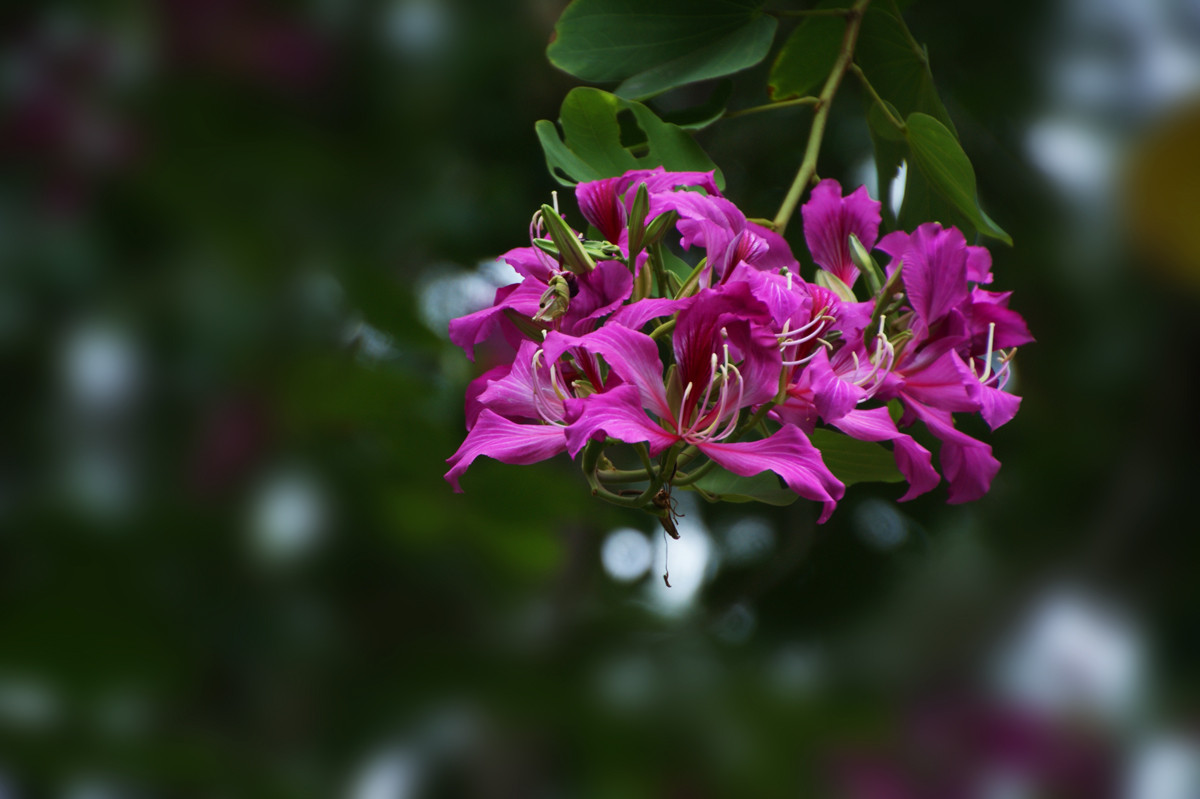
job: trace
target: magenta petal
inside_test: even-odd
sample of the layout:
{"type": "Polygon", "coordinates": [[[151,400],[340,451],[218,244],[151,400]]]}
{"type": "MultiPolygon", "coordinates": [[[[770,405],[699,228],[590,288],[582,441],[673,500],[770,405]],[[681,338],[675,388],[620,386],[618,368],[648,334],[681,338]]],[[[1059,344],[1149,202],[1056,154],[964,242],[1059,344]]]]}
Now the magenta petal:
{"type": "Polygon", "coordinates": [[[919,369],[904,373],[901,392],[910,399],[918,403],[947,411],[979,411],[978,399],[973,399],[974,386],[978,385],[978,381],[955,352],[951,351],[919,369]]]}
{"type": "Polygon", "coordinates": [[[996,429],[1010,421],[1018,411],[1021,401],[1020,397],[994,387],[981,385],[979,397],[981,404],[980,412],[982,417],[992,430],[996,429]]]}
{"type": "Polygon", "coordinates": [[[447,461],[452,467],[444,476],[457,494],[463,492],[458,479],[478,456],[487,456],[504,463],[525,465],[544,460],[566,450],[564,428],[554,425],[532,424],[521,424],[504,418],[488,409],[483,409],[459,449],[447,461]]]}
{"type": "Polygon", "coordinates": [[[580,210],[587,221],[597,229],[611,243],[619,243],[621,232],[626,224],[626,213],[618,198],[618,189],[624,178],[619,176],[595,181],[579,183],[576,187],[576,197],[580,210]]]}
{"type": "MultiPolygon", "coordinates": [[[[605,325],[597,331],[571,341],[570,346],[579,346],[592,353],[601,355],[614,373],[624,381],[636,388],[641,399],[641,406],[647,408],[660,418],[667,419],[674,418],[667,401],[663,377],[663,367],[655,342],[648,335],[616,325],[605,325]]],[[[563,351],[567,339],[551,332],[545,343],[546,355],[555,357],[563,351]]]]}
{"type": "Polygon", "coordinates": [[[791,490],[805,498],[823,503],[823,510],[818,521],[822,523],[828,519],[846,488],[826,467],[819,452],[799,429],[787,424],[768,438],[755,441],[729,443],[705,442],[696,445],[702,452],[722,467],[736,474],[749,477],[769,470],[779,475],[791,490]]]}
{"type": "Polygon", "coordinates": [[[715,175],[714,171],[704,172],[668,172],[662,167],[657,167],[651,170],[643,170],[626,174],[625,179],[633,178],[630,185],[634,186],[638,183],[645,181],[649,194],[674,193],[676,189],[691,187],[701,187],[711,196],[719,196],[719,191],[715,183],[715,175]]]}
{"type": "Polygon", "coordinates": [[[977,287],[972,293],[969,310],[970,330],[973,337],[972,350],[981,352],[985,350],[989,326],[995,324],[993,343],[994,349],[1004,349],[1021,346],[1035,341],[1021,315],[1007,307],[1011,292],[991,292],[977,287]]]}
{"type": "Polygon", "coordinates": [[[1001,464],[992,454],[991,447],[966,436],[968,443],[956,441],[945,441],[938,456],[950,486],[948,498],[948,504],[958,504],[977,500],[986,494],[1001,464]]]}
{"type": "Polygon", "coordinates": [[[478,400],[481,405],[508,419],[529,419],[539,421],[561,421],[562,402],[548,381],[542,382],[537,381],[532,371],[532,361],[539,347],[531,341],[523,340],[508,374],[490,381],[485,390],[479,394],[478,400]],[[544,419],[545,415],[558,417],[544,419]],[[543,410],[550,412],[543,415],[543,410]]]}
{"type": "Polygon", "coordinates": [[[609,319],[606,324],[614,324],[634,330],[639,330],[652,319],[670,316],[690,304],[692,297],[681,299],[649,298],[620,307],[609,319]]]}
{"type": "Polygon", "coordinates": [[[982,284],[990,284],[994,278],[991,272],[992,261],[990,253],[986,248],[977,246],[967,246],[967,280],[982,284]]]}
{"type": "Polygon", "coordinates": [[[1000,462],[994,457],[990,446],[967,435],[954,427],[951,414],[915,405],[908,405],[909,410],[922,420],[933,434],[943,442],[938,456],[949,486],[948,503],[957,504],[975,500],[986,494],[995,475],[1000,467],[1000,462]]]}
{"type": "Polygon", "coordinates": [[[465,393],[465,418],[467,431],[472,428],[480,413],[486,405],[479,398],[486,392],[491,382],[501,380],[509,374],[512,368],[511,364],[501,364],[487,371],[470,382],[465,393]]]}
{"type": "Polygon", "coordinates": [[[550,256],[535,247],[529,246],[513,249],[501,255],[500,259],[507,263],[524,278],[534,278],[544,285],[557,270],[556,264],[550,256]]]}
{"type": "Polygon", "coordinates": [[[736,266],[725,282],[727,286],[740,282],[748,284],[754,297],[765,304],[769,310],[774,326],[777,330],[782,330],[784,323],[790,320],[794,329],[808,322],[811,316],[811,299],[807,294],[798,290],[803,281],[798,275],[793,275],[791,282],[783,275],[773,272],[761,271],[750,265],[744,263],[736,266]]]}
{"type": "Polygon", "coordinates": [[[861,186],[848,196],[843,197],[841,186],[836,180],[827,179],[820,182],[813,190],[809,201],[802,206],[803,227],[806,241],[816,263],[839,278],[848,286],[852,286],[858,275],[858,270],[851,259],[849,248],[849,236],[852,232],[869,251],[874,247],[878,233],[881,204],[870,198],[865,188],[861,186]]]}
{"type": "Polygon", "coordinates": [[[968,296],[967,273],[967,245],[962,233],[955,228],[942,229],[937,223],[927,223],[918,227],[909,240],[909,246],[903,254],[903,271],[902,278],[908,298],[914,310],[926,325],[931,327],[951,310],[965,302],[968,296]]]}
{"type": "Polygon", "coordinates": [[[866,410],[855,410],[838,419],[833,425],[852,437],[864,441],[893,441],[894,455],[897,466],[911,487],[898,501],[906,501],[929,491],[940,482],[940,477],[932,465],[932,454],[908,435],[899,431],[885,407],[866,410]]]}
{"type": "Polygon", "coordinates": [[[779,273],[782,269],[798,273],[799,269],[798,263],[785,239],[777,233],[756,223],[747,221],[746,228],[766,243],[766,250],[760,254],[751,262],[756,268],[766,272],[779,273]]]}
{"type": "Polygon", "coordinates": [[[636,387],[626,384],[602,393],[591,395],[581,400],[569,399],[564,402],[568,424],[566,432],[566,447],[573,456],[591,440],[602,440],[609,437],[628,443],[647,442],[652,457],[679,440],[679,436],[668,433],[650,419],[643,408],[636,387]]]}
{"type": "MultiPolygon", "coordinates": [[[[633,278],[626,266],[618,261],[601,261],[592,272],[578,279],[578,294],[570,300],[566,319],[572,323],[573,328],[577,333],[580,323],[587,323],[600,318],[618,309],[631,295],[633,282],[633,278]]],[[[590,329],[590,325],[583,326],[590,329]]]]}
{"type": "Polygon", "coordinates": [[[496,299],[492,306],[471,314],[451,320],[449,324],[449,337],[452,343],[463,348],[469,359],[474,361],[474,347],[488,338],[495,332],[503,316],[504,308],[510,308],[524,316],[532,318],[538,311],[539,302],[546,285],[533,278],[528,278],[520,284],[503,287],[497,290],[496,299]]]}
{"type": "Polygon", "coordinates": [[[830,365],[825,348],[819,348],[806,368],[811,376],[813,394],[816,406],[823,420],[831,424],[853,410],[866,392],[860,387],[839,378],[830,365]]]}

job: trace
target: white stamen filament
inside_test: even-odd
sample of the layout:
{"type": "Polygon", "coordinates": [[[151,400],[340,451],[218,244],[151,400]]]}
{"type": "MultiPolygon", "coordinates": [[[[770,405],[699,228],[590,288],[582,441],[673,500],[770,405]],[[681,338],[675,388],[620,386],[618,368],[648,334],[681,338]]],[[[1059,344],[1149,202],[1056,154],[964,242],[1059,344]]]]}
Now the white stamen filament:
{"type": "MultiPolygon", "coordinates": [[[[534,408],[545,422],[565,428],[561,412],[555,413],[544,394],[543,379],[539,373],[543,351],[540,347],[533,355],[531,362],[534,386],[533,397],[534,408]]],[[[549,367],[549,375],[553,389],[560,401],[564,398],[564,393],[559,389],[554,364],[549,367]]]]}
{"type": "Polygon", "coordinates": [[[680,400],[676,423],[676,433],[680,435],[685,435],[684,422],[685,421],[682,417],[683,409],[686,407],[688,398],[694,385],[690,380],[685,388],[680,400]]]}
{"type": "MultiPolygon", "coordinates": [[[[710,377],[703,400],[696,405],[694,413],[686,430],[680,431],[680,435],[686,436],[695,432],[695,428],[700,422],[704,415],[705,410],[708,406],[717,377],[717,355],[712,353],[710,363],[710,377]]],[[[684,402],[681,406],[681,412],[686,404],[684,402]]]]}
{"type": "Polygon", "coordinates": [[[560,389],[559,384],[558,376],[556,372],[556,364],[551,364],[549,368],[549,374],[551,386],[560,401],[565,399],[565,393],[560,389]]]}
{"type": "Polygon", "coordinates": [[[738,417],[738,411],[741,407],[744,397],[744,381],[737,367],[730,363],[725,370],[725,382],[721,396],[720,411],[714,420],[713,427],[722,417],[727,415],[727,422],[725,428],[711,437],[711,440],[722,440],[730,436],[737,427],[738,417]],[[737,397],[732,403],[728,401],[730,391],[725,390],[731,385],[729,378],[730,372],[735,377],[737,397]]]}
{"type": "Polygon", "coordinates": [[[988,338],[986,352],[984,359],[984,372],[979,378],[980,382],[986,383],[991,374],[992,366],[991,362],[993,350],[995,329],[995,323],[989,323],[988,338]]]}

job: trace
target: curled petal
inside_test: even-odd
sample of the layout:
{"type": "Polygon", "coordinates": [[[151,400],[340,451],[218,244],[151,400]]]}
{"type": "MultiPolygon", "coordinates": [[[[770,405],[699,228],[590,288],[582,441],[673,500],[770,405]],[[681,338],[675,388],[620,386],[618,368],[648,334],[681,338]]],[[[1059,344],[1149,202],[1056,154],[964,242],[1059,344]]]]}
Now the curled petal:
{"type": "Polygon", "coordinates": [[[1021,401],[1020,397],[998,388],[980,384],[979,395],[981,406],[980,414],[992,430],[994,430],[1010,421],[1018,411],[1021,401]]]}
{"type": "Polygon", "coordinates": [[[526,339],[521,344],[508,373],[492,379],[478,396],[479,406],[489,408],[507,419],[526,419],[542,421],[545,416],[558,414],[558,418],[544,418],[545,421],[561,421],[561,400],[548,382],[537,380],[533,372],[533,358],[539,346],[526,339]]]}
{"type": "MultiPolygon", "coordinates": [[[[825,348],[818,348],[807,369],[811,376],[811,382],[815,403],[822,419],[828,423],[834,422],[853,410],[866,393],[864,389],[848,381],[841,379],[831,366],[825,348]]],[[[867,360],[864,351],[863,360],[867,360]]]]}
{"type": "Polygon", "coordinates": [[[898,501],[906,501],[929,491],[940,482],[940,477],[932,465],[932,454],[908,435],[899,431],[885,407],[866,410],[855,410],[834,421],[833,425],[852,437],[864,441],[893,441],[894,455],[897,466],[911,487],[898,501]]]}
{"type": "Polygon", "coordinates": [[[655,342],[648,335],[616,325],[606,325],[598,330],[583,337],[574,338],[552,333],[546,338],[545,349],[548,357],[556,358],[569,347],[576,346],[603,357],[613,371],[621,380],[637,389],[642,407],[647,408],[660,418],[668,419],[673,417],[667,399],[663,379],[663,367],[655,342]]]}
{"type": "Polygon", "coordinates": [[[573,456],[591,440],[603,440],[606,436],[628,443],[648,443],[650,454],[655,456],[681,438],[669,433],[650,419],[643,408],[636,387],[626,384],[602,393],[591,395],[581,400],[569,399],[564,402],[568,424],[566,431],[566,447],[573,456]]]}
{"type": "Polygon", "coordinates": [[[826,467],[819,452],[799,429],[791,425],[786,425],[769,437],[755,441],[729,443],[707,442],[696,445],[704,454],[728,471],[747,477],[769,470],[780,476],[791,490],[803,497],[823,504],[823,510],[818,520],[821,524],[827,520],[844,494],[845,487],[826,467]]]}
{"type": "Polygon", "coordinates": [[[915,403],[953,412],[973,412],[979,410],[979,401],[975,394],[974,388],[979,382],[955,352],[949,351],[929,364],[904,373],[901,394],[915,403]]]}
{"type": "Polygon", "coordinates": [[[994,477],[1000,468],[1000,462],[993,456],[991,447],[969,436],[955,428],[950,413],[931,409],[918,405],[906,403],[907,407],[924,422],[931,432],[942,441],[939,457],[943,472],[949,484],[949,504],[957,504],[975,500],[986,494],[994,477]]]}
{"type": "Polygon", "coordinates": [[[459,478],[477,457],[486,456],[505,463],[524,465],[547,459],[566,450],[564,428],[554,425],[532,424],[521,424],[504,418],[485,407],[480,413],[474,425],[457,451],[447,461],[452,466],[444,476],[456,493],[462,493],[459,478]]]}
{"type": "Polygon", "coordinates": [[[525,279],[522,283],[498,289],[492,306],[468,315],[454,319],[449,322],[449,337],[452,343],[463,348],[469,360],[474,360],[474,347],[489,338],[497,329],[502,319],[504,310],[510,308],[524,316],[532,318],[538,311],[540,299],[547,285],[531,277],[525,279]]]}

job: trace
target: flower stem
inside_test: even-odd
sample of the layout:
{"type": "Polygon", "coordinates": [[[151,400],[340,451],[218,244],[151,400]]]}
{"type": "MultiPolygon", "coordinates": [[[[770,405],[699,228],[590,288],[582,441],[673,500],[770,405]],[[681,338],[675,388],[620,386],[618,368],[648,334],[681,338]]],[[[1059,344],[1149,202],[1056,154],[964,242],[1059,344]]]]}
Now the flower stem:
{"type": "Polygon", "coordinates": [[[823,16],[849,16],[851,12],[849,9],[839,8],[828,8],[824,9],[784,10],[773,11],[767,12],[774,16],[779,17],[800,17],[823,16]]]}
{"type": "Polygon", "coordinates": [[[846,29],[839,54],[819,96],[805,153],[794,180],[773,222],[774,231],[782,235],[806,188],[815,175],[817,160],[832,101],[842,79],[852,60],[854,49],[865,11],[870,0],[857,0],[846,14],[846,29]]]}
{"type": "Polygon", "coordinates": [[[889,122],[903,134],[907,129],[905,122],[897,118],[892,112],[888,104],[882,99],[868,79],[862,69],[856,64],[849,65],[849,70],[854,73],[873,100],[878,106],[889,122]]]}
{"type": "Polygon", "coordinates": [[[672,332],[676,325],[676,318],[673,317],[657,327],[649,334],[650,338],[656,341],[662,336],[666,335],[672,332]]]}
{"type": "Polygon", "coordinates": [[[790,107],[816,105],[820,102],[819,98],[815,96],[805,96],[803,97],[760,105],[726,112],[722,118],[728,119],[751,114],[756,113],[790,107]]]}

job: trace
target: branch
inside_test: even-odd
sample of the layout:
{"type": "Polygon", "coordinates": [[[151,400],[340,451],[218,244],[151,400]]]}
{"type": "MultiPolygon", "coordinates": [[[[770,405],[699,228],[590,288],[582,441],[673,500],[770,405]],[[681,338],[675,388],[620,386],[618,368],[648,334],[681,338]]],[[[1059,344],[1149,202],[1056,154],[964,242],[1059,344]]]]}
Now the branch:
{"type": "Polygon", "coordinates": [[[854,49],[866,8],[871,0],[857,0],[849,10],[845,33],[839,54],[819,97],[804,157],[794,180],[773,222],[774,231],[782,235],[804,192],[816,172],[816,162],[833,98],[852,60],[854,49]]]}

